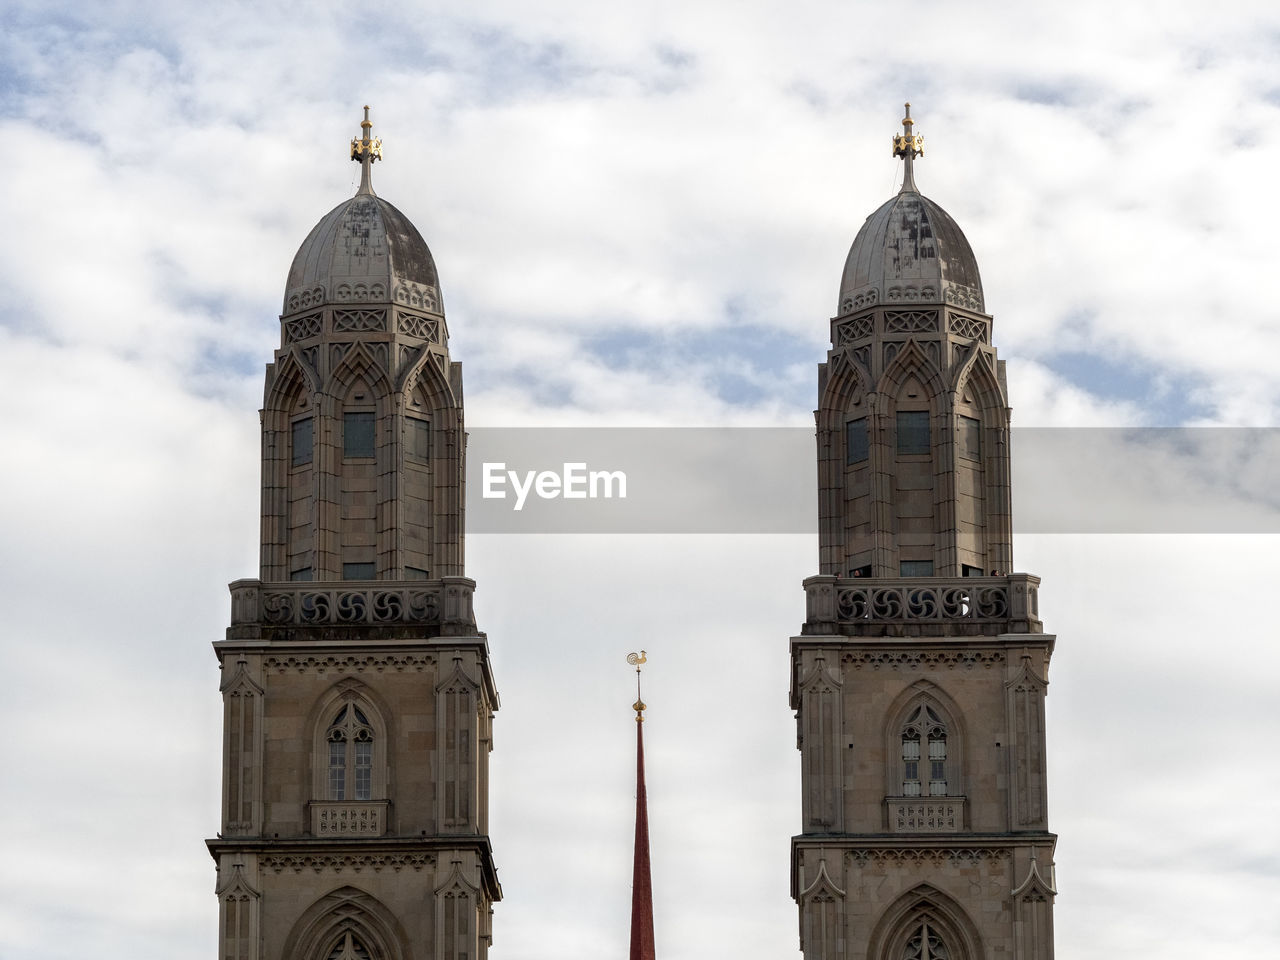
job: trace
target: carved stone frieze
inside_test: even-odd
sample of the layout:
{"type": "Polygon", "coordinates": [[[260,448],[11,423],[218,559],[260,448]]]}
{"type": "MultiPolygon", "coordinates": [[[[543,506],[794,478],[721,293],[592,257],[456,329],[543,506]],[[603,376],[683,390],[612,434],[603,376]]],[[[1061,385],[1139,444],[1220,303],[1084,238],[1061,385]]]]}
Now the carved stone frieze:
{"type": "Polygon", "coordinates": [[[965,650],[961,651],[938,650],[901,649],[903,650],[861,651],[845,653],[841,661],[857,669],[867,667],[878,669],[885,667],[892,669],[940,666],[950,669],[961,667],[968,669],[976,667],[990,668],[1003,663],[1005,658],[1002,651],[965,650]]]}
{"type": "Polygon", "coordinates": [[[383,301],[387,299],[385,284],[378,282],[368,284],[357,282],[351,283],[345,282],[340,284],[335,288],[334,295],[335,302],[383,301]]]}
{"type": "Polygon", "coordinates": [[[326,871],[340,874],[346,871],[357,873],[366,870],[377,873],[387,868],[397,873],[406,868],[418,871],[435,865],[436,857],[432,854],[418,853],[356,854],[340,853],[330,854],[313,853],[301,854],[269,855],[262,857],[262,865],[278,874],[288,869],[298,874],[307,869],[319,874],[326,871]]]}
{"type": "Polygon", "coordinates": [[[840,322],[836,326],[835,331],[834,346],[838,348],[845,345],[871,336],[874,331],[874,316],[869,314],[840,322]]]}
{"type": "Polygon", "coordinates": [[[410,281],[403,281],[395,287],[393,298],[396,302],[413,308],[423,309],[432,312],[440,312],[438,292],[432,287],[418,284],[410,281]]]}
{"type": "Polygon", "coordinates": [[[895,833],[959,833],[964,827],[965,798],[961,797],[900,798],[887,799],[889,829],[895,833]]]}
{"type": "Polygon", "coordinates": [[[969,309],[980,311],[984,308],[982,298],[976,289],[959,283],[950,282],[945,285],[945,301],[969,309]]]}
{"type": "Polygon", "coordinates": [[[909,848],[881,848],[846,852],[846,861],[852,864],[869,863],[926,863],[933,866],[958,865],[979,862],[996,862],[1011,860],[1010,850],[1003,848],[909,848]]]}
{"type": "Polygon", "coordinates": [[[352,802],[328,801],[316,801],[311,804],[311,829],[314,836],[381,836],[386,832],[388,801],[352,802]]]}
{"type": "Polygon", "coordinates": [[[908,311],[886,311],[884,315],[886,334],[936,332],[938,328],[938,315],[936,310],[910,310],[908,311]]]}
{"type": "Polygon", "coordinates": [[[287,321],[285,325],[285,342],[291,343],[319,336],[322,328],[322,316],[319,312],[287,321]]]}
{"type": "Polygon", "coordinates": [[[439,322],[437,319],[424,317],[408,313],[400,313],[398,319],[398,332],[403,335],[436,343],[440,342],[439,322]]]}
{"type": "Polygon", "coordinates": [[[288,672],[306,673],[311,672],[322,674],[328,673],[401,672],[423,672],[435,665],[436,657],[432,655],[412,654],[387,654],[347,655],[324,655],[269,656],[264,661],[265,668],[281,674],[288,672]]]}
{"type": "Polygon", "coordinates": [[[333,314],[333,329],[335,333],[373,331],[384,331],[386,327],[386,309],[352,309],[350,310],[335,310],[333,314]]]}
{"type": "Polygon", "coordinates": [[[319,306],[324,302],[325,294],[323,286],[317,285],[315,287],[290,293],[286,302],[286,313],[290,313],[313,306],[319,306]]]}
{"type": "Polygon", "coordinates": [[[851,296],[844,298],[841,303],[840,308],[842,314],[851,312],[867,306],[874,306],[879,300],[877,289],[873,287],[858,292],[851,296]]]}
{"type": "Polygon", "coordinates": [[[985,321],[953,313],[948,313],[948,329],[951,334],[969,339],[977,339],[984,343],[989,342],[989,327],[985,321]]]}
{"type": "Polygon", "coordinates": [[[937,288],[930,284],[918,285],[908,284],[906,285],[893,285],[886,288],[885,296],[886,302],[932,302],[938,300],[938,293],[937,288]]]}

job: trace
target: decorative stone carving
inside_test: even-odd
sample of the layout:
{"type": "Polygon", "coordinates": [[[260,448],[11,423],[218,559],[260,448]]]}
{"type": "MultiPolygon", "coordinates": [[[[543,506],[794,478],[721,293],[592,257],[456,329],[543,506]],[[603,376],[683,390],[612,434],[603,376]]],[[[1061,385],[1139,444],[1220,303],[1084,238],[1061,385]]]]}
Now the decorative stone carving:
{"type": "Polygon", "coordinates": [[[834,346],[838,348],[845,345],[871,336],[874,331],[874,316],[869,314],[849,320],[840,322],[836,325],[835,332],[834,346]]]}
{"type": "Polygon", "coordinates": [[[276,656],[268,657],[264,662],[265,668],[280,673],[291,671],[302,673],[312,672],[322,674],[334,672],[343,673],[384,672],[388,670],[398,672],[412,671],[420,673],[435,665],[435,656],[408,654],[371,655],[338,655],[320,656],[316,655],[276,656]]]}
{"type": "Polygon", "coordinates": [[[960,865],[977,862],[1010,860],[1011,852],[1005,848],[908,848],[885,848],[848,851],[846,857],[850,863],[865,863],[870,862],[927,863],[933,866],[950,865],[960,865]]]}
{"type": "Polygon", "coordinates": [[[269,624],[287,624],[398,623],[402,622],[427,623],[439,621],[442,595],[439,589],[387,589],[382,587],[359,589],[308,589],[274,585],[270,591],[264,591],[261,609],[262,620],[269,624]]]}
{"type": "Polygon", "coordinates": [[[379,282],[368,284],[358,282],[354,283],[344,283],[338,285],[334,292],[334,299],[338,302],[365,301],[381,301],[387,299],[385,285],[379,282]]]}
{"type": "Polygon", "coordinates": [[[875,375],[871,368],[871,345],[866,345],[861,347],[856,348],[851,351],[852,356],[862,367],[869,374],[875,375]]]}
{"type": "Polygon", "coordinates": [[[886,333],[911,333],[936,332],[938,327],[938,316],[937,311],[929,310],[913,310],[909,311],[886,311],[884,315],[886,333]]]}
{"type": "Polygon", "coordinates": [[[984,343],[989,342],[989,327],[985,321],[952,313],[948,313],[948,329],[951,334],[968,339],[977,339],[984,343]]]}
{"type": "Polygon", "coordinates": [[[289,343],[311,338],[320,335],[322,327],[322,314],[314,313],[288,321],[285,325],[285,342],[289,343]]]}
{"type": "Polygon", "coordinates": [[[931,798],[887,799],[889,830],[895,833],[953,833],[963,831],[964,825],[965,797],[937,797],[931,798]]]}
{"type": "Polygon", "coordinates": [[[398,332],[403,335],[436,343],[440,341],[439,330],[439,321],[433,318],[429,318],[407,313],[400,313],[398,320],[398,332]]]}
{"type": "Polygon", "coordinates": [[[302,360],[309,369],[313,379],[318,379],[318,370],[317,365],[319,350],[318,345],[314,345],[298,351],[302,360]]]}
{"type": "Polygon", "coordinates": [[[314,802],[310,804],[312,834],[318,837],[341,836],[360,836],[364,837],[381,836],[386,832],[389,801],[363,802],[330,802],[314,802]]]}
{"type": "Polygon", "coordinates": [[[887,302],[935,302],[938,298],[937,288],[930,284],[918,285],[894,285],[887,288],[885,295],[887,302]]]}
{"type": "Polygon", "coordinates": [[[945,298],[946,302],[977,311],[981,311],[983,307],[982,298],[978,291],[966,285],[950,282],[945,285],[945,298]]]}
{"type": "Polygon", "coordinates": [[[319,306],[324,302],[325,294],[323,286],[319,285],[312,288],[291,293],[286,302],[286,313],[290,313],[313,306],[319,306]]]}
{"type": "Polygon", "coordinates": [[[384,331],[386,327],[386,309],[354,309],[352,310],[335,310],[333,314],[333,329],[335,333],[373,331],[384,331]]]}
{"type": "Polygon", "coordinates": [[[849,313],[867,306],[874,306],[878,301],[878,290],[873,287],[862,291],[843,299],[840,306],[841,314],[849,313]]]}
{"type": "Polygon", "coordinates": [[[315,872],[331,871],[339,874],[348,870],[358,873],[366,869],[376,873],[388,868],[396,872],[408,868],[418,871],[435,865],[436,859],[434,855],[423,853],[349,854],[317,854],[304,854],[269,855],[261,858],[264,866],[278,874],[287,869],[300,873],[307,868],[315,872]]]}
{"type": "Polygon", "coordinates": [[[394,293],[394,300],[398,303],[411,307],[426,310],[430,312],[440,312],[438,294],[434,288],[422,285],[409,281],[404,281],[396,286],[394,293]]]}
{"type": "Polygon", "coordinates": [[[943,666],[949,668],[960,666],[971,668],[978,666],[989,668],[1005,662],[1003,652],[978,650],[958,651],[923,650],[911,649],[887,651],[845,653],[841,660],[857,669],[867,666],[877,669],[881,667],[897,667],[943,666]]]}

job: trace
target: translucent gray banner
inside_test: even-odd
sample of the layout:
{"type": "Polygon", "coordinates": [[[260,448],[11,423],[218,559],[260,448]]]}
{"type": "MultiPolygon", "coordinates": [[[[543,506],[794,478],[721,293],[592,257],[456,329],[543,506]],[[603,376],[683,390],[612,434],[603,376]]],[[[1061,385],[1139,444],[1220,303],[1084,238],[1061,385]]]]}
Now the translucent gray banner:
{"type": "MultiPolygon", "coordinates": [[[[817,533],[816,448],[812,428],[481,428],[470,431],[468,446],[467,531],[471,533],[817,533]]],[[[1280,533],[1280,429],[1190,428],[1094,429],[1015,429],[1011,438],[1014,528],[1025,533],[1280,533]]]]}

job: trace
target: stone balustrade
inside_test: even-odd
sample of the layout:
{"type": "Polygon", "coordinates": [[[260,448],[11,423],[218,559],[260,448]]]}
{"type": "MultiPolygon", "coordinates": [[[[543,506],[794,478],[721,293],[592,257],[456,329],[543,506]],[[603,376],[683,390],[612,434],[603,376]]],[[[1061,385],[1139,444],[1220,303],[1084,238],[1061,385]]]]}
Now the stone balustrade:
{"type": "Polygon", "coordinates": [[[389,809],[389,800],[348,802],[336,801],[317,801],[310,804],[311,834],[317,837],[348,836],[375,837],[386,834],[389,809]]]}
{"type": "Polygon", "coordinates": [[[1005,576],[950,578],[846,578],[816,575],[805,580],[807,617],[803,632],[807,635],[963,636],[1042,632],[1037,593],[1040,578],[1027,574],[1013,574],[1005,576]]]}
{"type": "Polygon", "coordinates": [[[965,829],[965,797],[912,797],[908,798],[887,798],[885,802],[887,807],[889,831],[893,833],[959,833],[965,829]]]}
{"type": "Polygon", "coordinates": [[[439,628],[442,633],[474,631],[473,595],[476,582],[463,576],[427,581],[372,581],[263,583],[258,580],[239,580],[230,584],[232,611],[228,638],[243,637],[246,630],[292,633],[320,629],[327,633],[350,625],[422,628],[439,628]]]}

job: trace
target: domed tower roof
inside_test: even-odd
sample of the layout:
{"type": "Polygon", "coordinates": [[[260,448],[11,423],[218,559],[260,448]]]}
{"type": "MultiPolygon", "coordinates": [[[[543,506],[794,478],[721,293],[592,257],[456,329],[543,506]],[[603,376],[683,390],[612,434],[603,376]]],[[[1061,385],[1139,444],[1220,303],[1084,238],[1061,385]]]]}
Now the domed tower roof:
{"type": "Polygon", "coordinates": [[[437,271],[430,250],[417,229],[401,211],[376,195],[371,186],[371,163],[381,157],[381,141],[373,138],[366,106],[362,139],[352,141],[352,158],[362,162],[361,184],[356,194],[327,213],[310,232],[294,257],[288,276],[284,300],[285,315],[327,303],[394,302],[435,313],[443,314],[437,271]]]}
{"type": "Polygon", "coordinates": [[[950,303],[980,312],[985,312],[977,261],[967,240],[955,221],[938,205],[919,193],[914,182],[912,160],[923,153],[921,137],[913,135],[908,103],[903,136],[894,136],[894,154],[904,158],[904,179],[901,191],[871,214],[857,234],[847,258],[840,288],[838,316],[869,306],[896,303],[950,303]]]}

